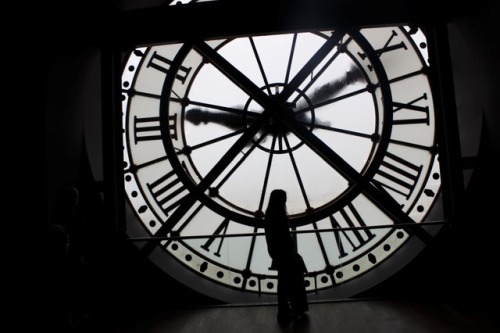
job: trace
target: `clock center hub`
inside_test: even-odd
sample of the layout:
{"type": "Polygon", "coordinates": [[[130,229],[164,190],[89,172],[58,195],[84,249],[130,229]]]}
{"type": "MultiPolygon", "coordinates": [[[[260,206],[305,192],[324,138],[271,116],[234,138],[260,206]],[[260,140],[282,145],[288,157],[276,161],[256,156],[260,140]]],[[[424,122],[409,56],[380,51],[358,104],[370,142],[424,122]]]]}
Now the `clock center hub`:
{"type": "Polygon", "coordinates": [[[268,132],[268,135],[275,136],[283,136],[288,135],[290,131],[286,125],[279,119],[281,115],[282,116],[290,118],[295,118],[294,109],[295,103],[290,102],[286,102],[281,108],[277,109],[274,115],[270,119],[265,130],[268,132]]]}
{"type": "MultiPolygon", "coordinates": [[[[284,103],[279,107],[273,110],[270,119],[262,128],[252,141],[260,149],[272,154],[286,154],[299,148],[305,143],[291,132],[289,126],[281,119],[286,118],[292,121],[298,122],[305,126],[312,132],[315,122],[314,107],[306,94],[299,90],[297,90],[288,101],[284,103]]],[[[286,85],[282,83],[277,83],[261,88],[265,91],[275,91],[271,98],[279,99],[279,94],[286,85]]]]}

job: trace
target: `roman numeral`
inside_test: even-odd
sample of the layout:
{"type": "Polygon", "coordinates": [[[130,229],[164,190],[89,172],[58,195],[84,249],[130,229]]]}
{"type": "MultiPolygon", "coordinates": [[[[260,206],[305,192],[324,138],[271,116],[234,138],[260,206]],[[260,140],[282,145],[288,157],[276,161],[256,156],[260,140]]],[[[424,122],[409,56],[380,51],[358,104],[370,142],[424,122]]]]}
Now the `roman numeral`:
{"type": "Polygon", "coordinates": [[[181,201],[189,192],[180,181],[175,172],[171,171],[152,183],[147,185],[150,191],[156,202],[161,208],[168,217],[168,212],[179,205],[181,201]]]}
{"type": "MultiPolygon", "coordinates": [[[[325,266],[330,266],[330,263],[324,243],[320,232],[315,232],[316,236],[323,258],[324,258],[325,266]]],[[[318,230],[318,227],[316,222],[313,222],[312,224],[315,230],[318,230]]],[[[332,217],[330,215],[330,220],[331,222],[332,217]]],[[[336,239],[337,241],[337,237],[335,237],[336,239]]]]}
{"type": "Polygon", "coordinates": [[[390,45],[394,38],[398,35],[395,30],[392,30],[392,34],[391,35],[384,46],[382,48],[375,50],[377,55],[380,57],[382,54],[388,52],[403,48],[406,50],[408,49],[402,40],[399,44],[396,44],[390,45]]]}
{"type": "Polygon", "coordinates": [[[421,123],[429,125],[429,106],[422,107],[414,104],[417,102],[423,100],[427,100],[427,94],[423,92],[423,95],[407,103],[393,102],[393,112],[395,117],[397,112],[403,110],[407,110],[411,111],[411,116],[409,115],[404,119],[394,119],[393,122],[394,125],[417,124],[421,123]]]}
{"type": "Polygon", "coordinates": [[[224,236],[220,236],[222,232],[222,235],[226,235],[228,225],[230,221],[228,218],[225,218],[216,229],[213,234],[213,236],[209,238],[205,244],[201,245],[202,248],[207,251],[210,251],[210,247],[215,240],[216,238],[220,238],[217,250],[214,254],[219,257],[220,257],[220,251],[224,240],[224,236]]]}
{"type": "MultiPolygon", "coordinates": [[[[151,67],[168,75],[172,62],[171,60],[160,55],[155,51],[149,61],[146,67],[151,67]]],[[[188,68],[183,66],[181,66],[175,77],[183,83],[184,83],[192,68],[188,68]]]]}
{"type": "Polygon", "coordinates": [[[139,118],[136,116],[134,116],[134,138],[135,144],[141,141],[161,140],[161,135],[159,117],[147,117],[139,118]]]}
{"type": "Polygon", "coordinates": [[[417,180],[419,179],[422,167],[411,163],[406,160],[395,155],[387,151],[387,154],[383,161],[379,170],[373,180],[376,183],[387,189],[405,196],[408,200],[415,188],[417,180]]]}
{"type": "Polygon", "coordinates": [[[172,139],[176,140],[178,139],[177,126],[177,117],[174,113],[174,115],[169,115],[168,118],[168,124],[170,135],[172,139]]]}
{"type": "MultiPolygon", "coordinates": [[[[134,116],[134,139],[136,144],[141,141],[161,140],[160,117],[147,117],[139,118],[136,116],[134,116]]],[[[177,119],[176,115],[169,115],[168,120],[168,125],[170,133],[171,138],[177,140],[178,137],[177,132],[177,119]]]]}
{"type": "MultiPolygon", "coordinates": [[[[256,233],[258,232],[258,228],[256,226],[253,230],[253,233],[249,250],[247,258],[247,262],[244,270],[243,275],[244,280],[242,284],[243,287],[246,287],[249,282],[251,275],[252,277],[250,268],[253,257],[255,247],[256,239],[256,233]]],[[[260,292],[260,287],[259,288],[259,294],[260,292]]],[[[258,285],[260,286],[260,285],[260,281],[258,285]]]]}
{"type": "MultiPolygon", "coordinates": [[[[339,252],[339,259],[348,255],[346,248],[349,245],[352,249],[354,251],[366,244],[375,236],[369,228],[358,228],[361,227],[366,227],[367,225],[362,218],[352,203],[351,203],[339,211],[340,214],[343,218],[349,228],[354,228],[351,230],[333,230],[339,252]],[[347,214],[349,210],[351,214],[347,214]]],[[[331,214],[330,219],[331,224],[334,229],[339,228],[343,228],[339,223],[335,216],[331,214]]]]}
{"type": "MultiPolygon", "coordinates": [[[[406,50],[408,49],[404,42],[402,40],[400,43],[396,43],[391,45],[391,43],[396,36],[398,36],[397,32],[394,30],[392,30],[392,33],[383,47],[378,49],[375,49],[375,53],[380,57],[385,53],[393,51],[400,49],[404,49],[406,50]]],[[[364,60],[367,57],[365,53],[358,52],[359,57],[364,60]]],[[[372,65],[368,66],[371,71],[373,70],[372,65]]]]}

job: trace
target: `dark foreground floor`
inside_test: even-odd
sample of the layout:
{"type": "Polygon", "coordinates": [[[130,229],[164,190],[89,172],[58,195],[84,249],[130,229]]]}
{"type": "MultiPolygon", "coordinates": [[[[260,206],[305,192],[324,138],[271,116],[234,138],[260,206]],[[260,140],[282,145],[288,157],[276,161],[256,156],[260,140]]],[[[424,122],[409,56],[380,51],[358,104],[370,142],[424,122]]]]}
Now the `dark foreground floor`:
{"type": "Polygon", "coordinates": [[[355,333],[360,332],[379,333],[390,333],[394,332],[413,333],[430,332],[434,333],[457,332],[471,333],[480,332],[500,332],[500,314],[497,315],[498,305],[490,304],[472,304],[452,305],[445,303],[418,301],[384,300],[358,300],[354,301],[344,301],[311,303],[307,319],[301,322],[293,322],[283,326],[276,321],[276,305],[216,306],[177,310],[169,310],[147,317],[139,319],[125,318],[121,321],[117,318],[105,324],[104,331],[112,333],[161,333],[165,332],[180,333],[242,333],[307,332],[314,333],[337,332],[355,333]]]}

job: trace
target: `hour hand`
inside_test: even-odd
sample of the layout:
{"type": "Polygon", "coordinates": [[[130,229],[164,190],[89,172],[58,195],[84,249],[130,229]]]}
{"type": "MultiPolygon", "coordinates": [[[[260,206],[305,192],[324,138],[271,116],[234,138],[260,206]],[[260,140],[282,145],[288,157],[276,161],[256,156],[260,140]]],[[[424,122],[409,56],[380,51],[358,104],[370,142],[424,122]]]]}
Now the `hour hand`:
{"type": "Polygon", "coordinates": [[[217,124],[233,129],[240,129],[244,126],[245,122],[245,117],[241,114],[236,113],[216,112],[205,110],[198,108],[193,108],[186,111],[186,120],[197,126],[201,124],[213,123],[217,124]]]}

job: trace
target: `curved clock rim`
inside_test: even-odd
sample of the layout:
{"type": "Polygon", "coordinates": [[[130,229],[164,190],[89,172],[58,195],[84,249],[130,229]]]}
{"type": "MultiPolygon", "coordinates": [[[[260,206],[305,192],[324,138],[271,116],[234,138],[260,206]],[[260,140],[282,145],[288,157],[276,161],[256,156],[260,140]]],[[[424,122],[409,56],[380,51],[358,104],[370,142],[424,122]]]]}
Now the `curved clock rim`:
{"type": "MultiPolygon", "coordinates": [[[[216,300],[232,304],[263,304],[276,302],[276,295],[265,293],[261,294],[229,288],[225,285],[220,284],[208,279],[202,278],[196,273],[190,270],[186,270],[182,263],[178,262],[175,258],[165,253],[164,249],[157,247],[150,255],[149,260],[155,264],[165,273],[184,285],[202,294],[210,297],[216,300]]],[[[393,254],[390,261],[385,261],[378,266],[352,281],[348,281],[335,288],[322,289],[317,291],[308,291],[307,296],[310,301],[326,301],[346,299],[352,298],[375,286],[391,277],[411,263],[413,259],[419,255],[427,246],[416,237],[411,237],[402,249],[393,254]]],[[[436,232],[440,232],[441,226],[435,227],[436,232]]]]}

